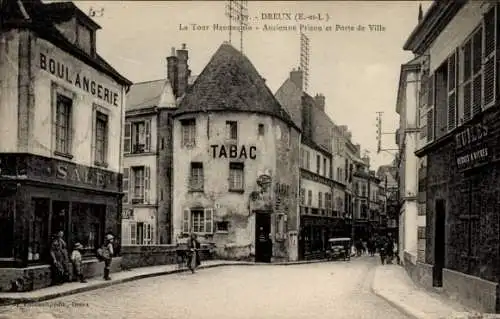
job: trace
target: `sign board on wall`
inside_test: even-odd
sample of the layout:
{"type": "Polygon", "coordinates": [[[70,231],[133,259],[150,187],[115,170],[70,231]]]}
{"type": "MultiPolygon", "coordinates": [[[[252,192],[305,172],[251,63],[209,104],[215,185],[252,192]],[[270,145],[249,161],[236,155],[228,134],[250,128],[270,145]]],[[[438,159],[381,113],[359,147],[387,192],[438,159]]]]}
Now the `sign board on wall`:
{"type": "Polygon", "coordinates": [[[482,124],[468,125],[460,132],[455,135],[455,151],[456,163],[459,170],[469,169],[487,162],[490,157],[488,144],[486,139],[488,136],[488,128],[482,124]]]}
{"type": "Polygon", "coordinates": [[[23,177],[23,179],[35,180],[43,182],[99,190],[103,190],[115,192],[121,192],[121,177],[119,173],[109,171],[94,167],[86,166],[64,161],[33,155],[2,154],[0,157],[0,176],[7,176],[17,178],[23,177]]]}
{"type": "Polygon", "coordinates": [[[71,63],[69,59],[64,59],[63,55],[52,54],[60,51],[56,50],[43,50],[38,53],[37,60],[38,67],[42,70],[64,81],[72,86],[81,90],[106,103],[117,107],[121,105],[121,94],[120,89],[105,83],[100,79],[98,77],[97,71],[90,67],[84,68],[88,72],[78,71],[77,63],[84,65],[84,63],[75,59],[75,63],[71,63]]]}

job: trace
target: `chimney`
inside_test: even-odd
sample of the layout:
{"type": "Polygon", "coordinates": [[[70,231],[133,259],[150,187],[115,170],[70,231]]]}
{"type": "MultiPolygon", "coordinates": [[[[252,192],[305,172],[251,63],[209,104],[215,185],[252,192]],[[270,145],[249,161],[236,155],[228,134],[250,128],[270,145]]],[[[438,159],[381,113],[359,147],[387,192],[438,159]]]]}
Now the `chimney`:
{"type": "Polygon", "coordinates": [[[175,47],[172,47],[171,56],[167,57],[167,77],[171,84],[174,95],[177,97],[178,77],[178,60],[176,56],[174,55],[176,54],[175,47]]]}
{"type": "Polygon", "coordinates": [[[186,44],[182,44],[182,48],[177,51],[177,58],[178,62],[177,66],[178,72],[177,76],[178,80],[177,93],[177,98],[183,95],[187,88],[188,84],[189,69],[188,66],[188,51],[186,48],[186,44]]]}
{"type": "Polygon", "coordinates": [[[316,94],[315,99],[315,103],[317,107],[323,111],[325,111],[325,96],[321,94],[316,94]]]}
{"type": "Polygon", "coordinates": [[[290,73],[290,78],[293,83],[302,91],[303,91],[303,72],[299,67],[298,70],[293,69],[290,73]]]}
{"type": "Polygon", "coordinates": [[[423,13],[422,6],[423,5],[419,4],[418,20],[418,24],[419,23],[423,20],[423,13]]]}

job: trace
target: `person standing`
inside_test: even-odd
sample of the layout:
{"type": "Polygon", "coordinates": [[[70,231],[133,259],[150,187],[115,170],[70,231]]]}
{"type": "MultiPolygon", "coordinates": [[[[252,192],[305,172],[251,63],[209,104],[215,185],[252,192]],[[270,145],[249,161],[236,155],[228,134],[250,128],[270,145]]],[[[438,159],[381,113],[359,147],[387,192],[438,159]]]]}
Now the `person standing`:
{"type": "Polygon", "coordinates": [[[188,242],[188,248],[190,251],[190,257],[188,261],[189,263],[189,267],[194,274],[195,270],[201,263],[199,252],[199,250],[201,246],[200,242],[197,239],[197,237],[195,233],[191,233],[190,238],[188,242]]]}
{"type": "Polygon", "coordinates": [[[69,259],[68,257],[67,246],[64,240],[63,241],[64,232],[60,229],[53,238],[51,245],[50,252],[52,271],[52,285],[59,285],[65,282],[68,278],[69,273],[68,268],[69,259]]]}
{"type": "Polygon", "coordinates": [[[112,259],[113,253],[114,255],[113,242],[114,236],[111,234],[107,234],[105,238],[105,241],[102,248],[100,248],[98,254],[104,262],[105,265],[104,270],[104,280],[111,280],[110,275],[110,270],[112,259]]]}
{"type": "Polygon", "coordinates": [[[71,260],[73,267],[74,276],[82,283],[88,282],[84,279],[82,265],[82,258],[81,251],[83,250],[83,246],[79,243],[75,243],[73,251],[71,255],[71,260]]]}

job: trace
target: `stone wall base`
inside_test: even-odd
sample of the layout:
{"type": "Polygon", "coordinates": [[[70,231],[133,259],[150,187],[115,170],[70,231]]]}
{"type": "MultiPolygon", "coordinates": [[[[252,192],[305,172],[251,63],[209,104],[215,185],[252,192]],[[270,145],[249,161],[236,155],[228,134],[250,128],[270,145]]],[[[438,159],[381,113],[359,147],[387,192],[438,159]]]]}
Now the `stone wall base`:
{"type": "Polygon", "coordinates": [[[447,295],[463,304],[465,306],[484,313],[496,313],[496,295],[497,283],[486,280],[449,269],[443,269],[443,289],[447,295]]]}
{"type": "MultiPolygon", "coordinates": [[[[0,268],[0,291],[5,292],[19,292],[32,291],[50,286],[51,282],[51,270],[50,265],[39,265],[22,268],[0,268]]],[[[103,276],[104,268],[104,262],[100,262],[94,258],[83,261],[83,273],[86,278],[90,278],[99,276],[103,276]]],[[[122,257],[114,257],[112,261],[111,272],[117,272],[121,270],[122,257]]],[[[72,270],[70,266],[70,274],[72,277],[72,270]]]]}
{"type": "Polygon", "coordinates": [[[432,279],[433,271],[433,265],[423,263],[416,261],[416,256],[412,256],[412,255],[405,252],[404,257],[404,267],[406,271],[413,281],[419,285],[427,289],[432,289],[432,285],[433,283],[432,279]]]}

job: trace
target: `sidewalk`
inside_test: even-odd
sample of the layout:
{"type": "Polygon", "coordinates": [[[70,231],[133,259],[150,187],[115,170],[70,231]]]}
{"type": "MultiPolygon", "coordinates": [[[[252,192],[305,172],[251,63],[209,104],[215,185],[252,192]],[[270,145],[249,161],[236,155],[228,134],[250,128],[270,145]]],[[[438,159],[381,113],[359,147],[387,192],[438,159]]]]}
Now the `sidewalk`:
{"type": "Polygon", "coordinates": [[[460,319],[493,318],[491,317],[483,317],[475,312],[469,312],[470,310],[445,296],[434,292],[429,291],[422,287],[417,286],[407,274],[405,270],[402,266],[391,264],[393,265],[380,265],[376,267],[372,288],[373,292],[412,318],[421,319],[432,319],[449,318],[460,319]]]}
{"type": "MultiPolygon", "coordinates": [[[[0,292],[0,306],[12,304],[29,303],[42,301],[101,288],[107,287],[118,284],[140,279],[171,274],[189,271],[187,268],[178,268],[177,264],[164,265],[136,268],[111,274],[112,280],[108,281],[104,281],[101,277],[89,278],[87,283],[72,282],[57,286],[53,286],[29,292],[0,292]]],[[[317,260],[290,262],[262,263],[233,261],[217,260],[208,260],[203,262],[199,269],[218,267],[222,266],[239,265],[255,266],[264,265],[293,265],[326,262],[325,260],[317,260]]]]}

